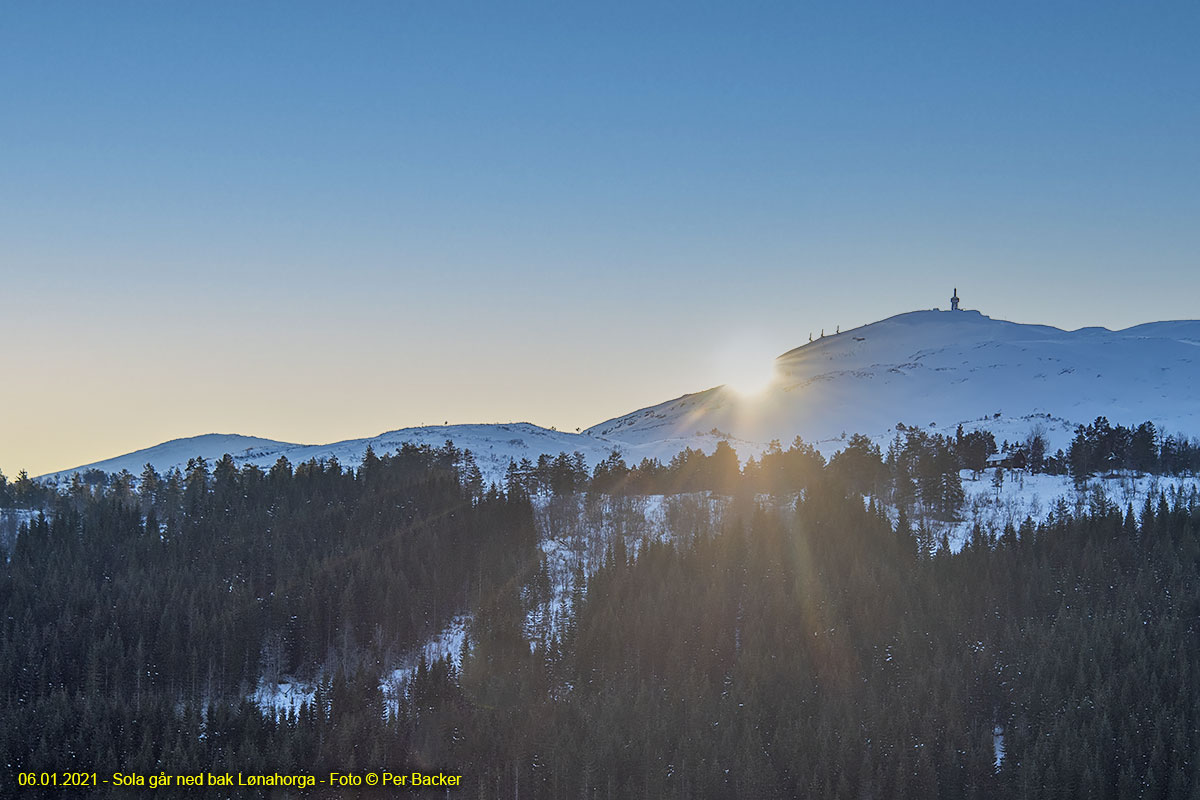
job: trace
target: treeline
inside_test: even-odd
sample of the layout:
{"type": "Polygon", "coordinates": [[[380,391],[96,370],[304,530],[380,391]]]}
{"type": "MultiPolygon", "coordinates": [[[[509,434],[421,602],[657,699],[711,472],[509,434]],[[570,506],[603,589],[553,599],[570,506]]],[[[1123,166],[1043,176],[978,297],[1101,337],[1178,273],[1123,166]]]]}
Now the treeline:
{"type": "Polygon", "coordinates": [[[1148,421],[1134,427],[1111,424],[1106,417],[1101,416],[1087,426],[1078,425],[1066,458],[1071,474],[1078,479],[1085,479],[1096,474],[1121,470],[1131,470],[1144,473],[1177,475],[1197,473],[1200,469],[1200,441],[1172,435],[1162,435],[1153,423],[1148,421]]]}
{"type": "Polygon", "coordinates": [[[815,482],[833,477],[850,490],[938,516],[953,516],[964,499],[959,469],[984,469],[986,457],[996,450],[991,433],[960,433],[954,438],[902,426],[885,453],[865,435],[854,434],[827,464],[821,453],[798,436],[786,450],[775,440],[759,458],[750,457],[743,466],[729,442],[719,440],[711,454],[692,448],[683,449],[666,464],[648,457],[631,467],[617,449],[596,465],[589,477],[580,454],[542,457],[536,465],[526,460],[509,464],[506,485],[528,493],[568,494],[583,491],[622,495],[673,494],[707,491],[728,494],[743,492],[788,495],[803,492],[815,482]]]}
{"type": "Polygon", "coordinates": [[[30,478],[26,470],[22,469],[15,480],[11,481],[0,471],[0,508],[36,509],[43,508],[52,500],[56,493],[53,489],[30,478]]]}
{"type": "MultiPolygon", "coordinates": [[[[1088,426],[1078,426],[1069,450],[1049,453],[1045,436],[1035,429],[1024,441],[998,443],[988,430],[965,431],[960,424],[952,437],[901,424],[885,451],[863,434],[852,435],[828,463],[831,473],[856,492],[886,500],[893,505],[944,518],[953,517],[965,499],[959,471],[966,470],[979,474],[991,466],[1048,474],[1069,474],[1081,480],[1100,473],[1127,470],[1151,474],[1194,474],[1200,471],[1200,442],[1180,436],[1164,435],[1149,421],[1129,429],[1100,417],[1088,426]]],[[[727,441],[718,441],[712,454],[688,447],[664,464],[649,457],[631,466],[616,449],[588,473],[582,453],[541,456],[536,463],[526,459],[509,464],[506,486],[519,486],[526,493],[570,494],[585,491],[619,494],[674,494],[699,491],[731,493],[740,487],[773,494],[801,492],[827,466],[824,456],[798,436],[785,451],[776,439],[759,459],[749,458],[743,466],[727,441]]]]}

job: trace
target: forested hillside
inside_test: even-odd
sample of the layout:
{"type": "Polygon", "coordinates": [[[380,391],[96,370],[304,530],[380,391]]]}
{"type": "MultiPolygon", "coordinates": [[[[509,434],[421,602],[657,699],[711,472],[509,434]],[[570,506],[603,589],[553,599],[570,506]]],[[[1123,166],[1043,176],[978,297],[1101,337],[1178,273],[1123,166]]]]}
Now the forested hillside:
{"type": "MultiPolygon", "coordinates": [[[[326,774],[369,770],[454,772],[470,797],[1193,798],[1200,792],[1200,645],[1200,508],[1195,494],[1161,495],[1136,508],[1118,508],[1097,492],[1078,510],[1062,504],[1043,522],[979,531],[957,554],[931,540],[916,519],[956,513],[961,470],[986,459],[994,441],[907,433],[885,454],[859,436],[829,463],[801,441],[743,466],[728,448],[629,467],[615,454],[589,474],[570,456],[511,466],[505,487],[483,487],[470,454],[453,448],[404,447],[349,472],[335,462],[277,463],[271,470],[194,461],[186,472],[76,484],[17,534],[0,575],[0,755],[11,771],[0,789],[6,796],[62,796],[62,790],[17,787],[21,772],[326,774]],[[530,640],[527,614],[551,594],[534,514],[550,498],[591,498],[649,492],[721,498],[722,516],[676,520],[669,535],[612,535],[599,562],[575,571],[563,623],[530,640]],[[396,662],[463,610],[473,618],[458,656],[420,663],[398,698],[384,698],[380,679],[396,662]],[[248,700],[258,682],[287,674],[312,677],[318,689],[296,712],[276,713],[248,700]]],[[[1042,455],[1055,469],[1112,469],[1110,460],[1042,455]]],[[[1079,453],[1122,435],[1098,423],[1079,432],[1079,453]]],[[[100,787],[95,794],[130,796],[137,791],[100,787]]]]}

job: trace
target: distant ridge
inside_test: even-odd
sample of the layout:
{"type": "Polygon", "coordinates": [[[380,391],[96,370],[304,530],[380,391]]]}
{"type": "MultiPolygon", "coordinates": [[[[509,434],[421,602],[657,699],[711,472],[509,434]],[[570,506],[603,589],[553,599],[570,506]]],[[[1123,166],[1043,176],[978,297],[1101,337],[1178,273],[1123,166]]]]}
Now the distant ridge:
{"type": "MultiPolygon", "coordinates": [[[[60,484],[76,473],[96,469],[108,472],[127,470],[137,477],[148,462],[161,474],[177,467],[182,469],[190,458],[202,456],[212,463],[228,452],[239,466],[249,464],[268,468],[282,457],[295,464],[313,460],[338,459],[344,466],[357,467],[369,445],[379,454],[393,452],[405,443],[439,447],[452,440],[458,449],[471,449],[486,481],[502,482],[509,462],[527,458],[534,462],[542,454],[582,452],[590,465],[609,455],[613,449],[621,449],[630,458],[669,457],[686,445],[672,442],[655,442],[633,445],[585,434],[565,433],[522,422],[518,423],[432,426],[401,429],[370,437],[317,445],[303,445],[234,435],[212,434],[175,440],[114,458],[40,476],[39,480],[60,484]]],[[[715,445],[716,437],[692,437],[687,444],[711,451],[715,445]]]]}

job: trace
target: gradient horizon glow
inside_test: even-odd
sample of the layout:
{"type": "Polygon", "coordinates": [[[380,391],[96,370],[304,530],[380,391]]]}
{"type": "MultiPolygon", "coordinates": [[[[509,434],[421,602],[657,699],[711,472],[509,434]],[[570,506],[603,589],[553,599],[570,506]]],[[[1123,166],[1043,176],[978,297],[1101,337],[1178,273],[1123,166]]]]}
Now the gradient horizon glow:
{"type": "Polygon", "coordinates": [[[524,420],[567,431],[731,379],[720,358],[729,342],[750,337],[775,356],[839,325],[843,330],[916,308],[945,307],[955,286],[967,307],[1001,318],[1073,328],[1195,317],[1200,288],[1200,4],[834,3],[253,3],[48,2],[4,4],[0,13],[0,310],[4,325],[0,469],[43,474],[189,435],[222,432],[321,443],[422,424],[524,420]]]}

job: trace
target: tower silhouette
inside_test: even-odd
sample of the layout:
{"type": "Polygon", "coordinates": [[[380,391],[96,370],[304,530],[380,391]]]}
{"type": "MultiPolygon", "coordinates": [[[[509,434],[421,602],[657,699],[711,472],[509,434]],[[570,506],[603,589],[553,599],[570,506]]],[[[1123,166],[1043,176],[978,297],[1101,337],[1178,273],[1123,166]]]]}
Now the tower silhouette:
{"type": "Polygon", "coordinates": [[[960,301],[957,295],[957,290],[955,287],[954,293],[951,299],[951,310],[955,311],[959,310],[959,303],[960,301]]]}

